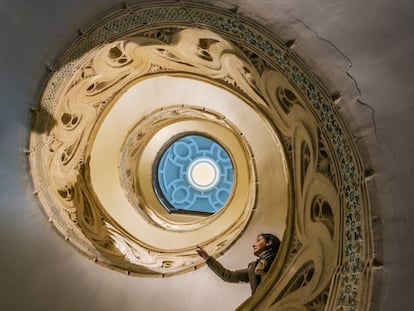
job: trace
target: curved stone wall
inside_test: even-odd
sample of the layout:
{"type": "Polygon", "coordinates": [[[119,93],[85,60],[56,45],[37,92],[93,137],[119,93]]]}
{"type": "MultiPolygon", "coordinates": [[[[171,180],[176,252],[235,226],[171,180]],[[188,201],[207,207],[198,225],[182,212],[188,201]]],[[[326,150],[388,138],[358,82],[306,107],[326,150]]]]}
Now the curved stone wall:
{"type": "MultiPolygon", "coordinates": [[[[263,283],[257,294],[243,304],[241,309],[317,309],[326,308],[352,310],[368,309],[373,255],[369,205],[364,182],[364,172],[355,147],[330,95],[287,44],[249,20],[232,15],[225,11],[195,4],[177,5],[168,5],[131,7],[90,28],[62,57],[56,71],[50,78],[35,115],[30,151],[33,178],[41,201],[50,219],[64,236],[89,256],[105,264],[139,274],[176,273],[176,262],[186,269],[200,264],[190,252],[197,239],[181,247],[177,262],[163,257],[163,246],[150,246],[132,234],[128,222],[112,221],[119,212],[111,213],[111,204],[103,204],[100,196],[95,197],[97,184],[92,192],[90,186],[99,175],[93,175],[95,142],[102,146],[100,132],[126,92],[142,80],[161,75],[173,78],[190,78],[223,89],[241,99],[240,111],[252,111],[269,136],[265,140],[238,109],[226,109],[225,105],[203,104],[193,105],[185,103],[168,111],[165,127],[181,116],[190,120],[206,114],[218,117],[214,124],[227,123],[242,143],[240,165],[249,165],[235,172],[248,172],[243,190],[250,189],[244,199],[245,212],[229,222],[230,230],[220,227],[227,233],[211,243],[212,236],[200,235],[217,255],[231,246],[248,224],[251,212],[272,201],[272,182],[283,186],[278,188],[287,212],[282,248],[268,278],[263,283]],[[263,171],[276,154],[280,154],[277,174],[263,171]],[[269,140],[276,152],[264,152],[270,160],[260,152],[269,147],[269,140]],[[154,255],[155,249],[159,254],[156,261],[141,254],[154,255]],[[156,266],[139,263],[145,257],[156,266]],[[241,123],[246,123],[246,131],[240,131],[241,123]]],[[[201,231],[206,222],[213,226],[221,218],[217,216],[214,221],[187,219],[193,231],[198,226],[201,231]]],[[[179,230],[181,220],[157,217],[169,226],[179,230]]],[[[150,210],[144,207],[139,210],[147,221],[150,210]]],[[[163,122],[162,118],[153,121],[163,122]]]]}

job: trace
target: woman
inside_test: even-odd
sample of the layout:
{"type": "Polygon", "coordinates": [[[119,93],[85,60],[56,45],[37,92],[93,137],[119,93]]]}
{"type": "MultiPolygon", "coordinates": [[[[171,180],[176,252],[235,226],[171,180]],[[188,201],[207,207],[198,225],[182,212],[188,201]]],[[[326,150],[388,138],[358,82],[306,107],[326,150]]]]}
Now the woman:
{"type": "Polygon", "coordinates": [[[255,256],[260,257],[255,261],[251,262],[246,269],[231,271],[225,268],[215,259],[206,252],[201,246],[197,246],[196,250],[199,256],[206,260],[207,266],[222,279],[225,281],[234,283],[241,282],[249,282],[253,295],[262,280],[263,277],[269,269],[278,251],[280,244],[280,240],[272,234],[266,233],[258,235],[256,242],[253,246],[253,252],[255,256]]]}

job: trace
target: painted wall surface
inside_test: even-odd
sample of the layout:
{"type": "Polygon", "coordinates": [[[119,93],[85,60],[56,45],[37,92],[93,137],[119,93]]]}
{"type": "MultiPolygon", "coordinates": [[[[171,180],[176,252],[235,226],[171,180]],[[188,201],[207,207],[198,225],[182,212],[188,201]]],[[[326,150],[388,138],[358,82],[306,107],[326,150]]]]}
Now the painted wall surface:
{"type": "MultiPolygon", "coordinates": [[[[224,284],[204,267],[198,271],[166,279],[145,279],[130,277],[102,267],[86,259],[65,243],[48,222],[33,195],[24,152],[30,127],[30,107],[34,106],[49,66],[62,49],[98,16],[110,10],[113,6],[122,7],[125,2],[108,0],[96,1],[56,1],[48,0],[26,1],[0,1],[0,23],[2,46],[0,50],[0,92],[1,96],[0,131],[0,240],[2,248],[0,259],[0,310],[184,310],[232,310],[250,295],[248,285],[224,284]]],[[[414,43],[412,39],[414,4],[407,0],[332,1],[324,0],[262,1],[235,0],[214,2],[229,8],[239,5],[239,13],[250,16],[287,38],[291,36],[296,39],[301,53],[314,60],[324,80],[329,75],[339,80],[340,72],[355,79],[361,94],[355,105],[346,108],[346,118],[366,162],[369,158],[373,174],[368,180],[372,193],[374,231],[379,262],[384,265],[376,271],[373,310],[404,310],[414,302],[412,297],[414,242],[411,227],[414,223],[414,213],[412,207],[414,179],[413,144],[414,89],[411,74],[414,69],[414,43]]],[[[254,237],[252,233],[243,237],[222,259],[223,264],[235,268],[243,267],[253,257],[250,253],[251,241],[254,237]]]]}

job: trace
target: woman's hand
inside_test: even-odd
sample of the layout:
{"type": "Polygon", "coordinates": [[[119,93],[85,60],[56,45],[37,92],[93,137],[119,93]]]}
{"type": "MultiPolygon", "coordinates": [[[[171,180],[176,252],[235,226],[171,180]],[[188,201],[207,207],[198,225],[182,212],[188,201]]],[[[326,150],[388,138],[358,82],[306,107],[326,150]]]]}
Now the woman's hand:
{"type": "Polygon", "coordinates": [[[198,244],[196,250],[199,256],[206,260],[207,258],[208,260],[209,254],[199,245],[198,244]]]}

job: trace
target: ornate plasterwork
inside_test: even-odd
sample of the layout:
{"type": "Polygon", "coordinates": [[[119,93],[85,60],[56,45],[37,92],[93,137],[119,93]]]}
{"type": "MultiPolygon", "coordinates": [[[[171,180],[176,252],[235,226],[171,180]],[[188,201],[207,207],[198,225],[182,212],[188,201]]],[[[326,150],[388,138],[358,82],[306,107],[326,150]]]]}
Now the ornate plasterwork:
{"type": "MultiPolygon", "coordinates": [[[[138,79],[157,74],[192,76],[220,86],[238,95],[273,131],[275,138],[272,143],[283,142],[289,174],[289,215],[282,248],[270,276],[263,283],[256,294],[244,303],[239,309],[260,310],[319,310],[323,309],[362,310],[368,309],[373,255],[372,251],[368,201],[363,176],[363,169],[351,139],[328,93],[304,68],[301,62],[283,43],[250,21],[223,11],[192,4],[132,7],[113,15],[107,20],[85,32],[61,60],[60,67],[53,73],[45,90],[35,117],[30,149],[33,178],[41,201],[51,220],[62,234],[86,254],[110,266],[142,274],[161,274],[176,271],[177,264],[184,268],[199,265],[188,248],[177,256],[177,261],[164,257],[160,251],[154,265],[154,250],[124,235],[116,223],[112,223],[96,196],[91,190],[88,169],[91,143],[101,122],[124,90],[138,79]],[[190,24],[197,29],[183,29],[190,24]],[[144,258],[137,264],[137,257],[144,258]],[[101,68],[112,68],[108,72],[101,68]]],[[[223,250],[230,246],[247,223],[251,210],[258,205],[254,196],[246,199],[246,212],[237,225],[227,232],[226,238],[208,244],[213,250],[223,250]]],[[[252,168],[252,190],[263,187],[255,177],[256,150],[250,150],[252,141],[241,135],[245,141],[241,145],[245,155],[245,160],[252,168]]]]}
{"type": "MultiPolygon", "coordinates": [[[[249,202],[254,200],[255,189],[251,183],[254,179],[254,171],[248,168],[248,164],[253,165],[250,158],[254,157],[250,153],[246,139],[238,134],[238,128],[232,122],[216,112],[200,106],[168,106],[151,112],[142,118],[129,133],[121,149],[119,165],[120,180],[126,195],[132,206],[148,221],[159,227],[173,231],[192,231],[212,224],[228,210],[236,209],[240,210],[240,206],[250,206],[249,202]],[[228,147],[232,157],[235,175],[235,184],[225,205],[221,211],[209,217],[195,217],[172,214],[167,211],[155,191],[145,191],[154,187],[154,174],[153,170],[159,154],[171,137],[188,134],[188,131],[205,133],[223,145],[228,147]],[[248,197],[241,193],[247,190],[251,193],[248,197]]],[[[243,228],[242,223],[236,222],[233,226],[243,228]]]]}
{"type": "MultiPolygon", "coordinates": [[[[256,204],[267,201],[268,197],[256,198],[257,183],[262,179],[254,161],[264,154],[260,149],[263,142],[274,155],[266,164],[280,169],[277,191],[286,198],[287,181],[280,142],[270,126],[260,113],[231,93],[212,84],[224,85],[229,81],[249,92],[249,84],[240,69],[250,66],[247,59],[230,43],[213,33],[198,29],[179,29],[174,36],[172,45],[144,36],[133,36],[109,43],[86,54],[61,86],[52,113],[58,124],[47,133],[33,133],[32,142],[47,138],[53,142],[33,152],[32,164],[42,162],[45,168],[32,170],[34,179],[39,188],[39,198],[44,201],[49,196],[55,203],[51,205],[44,203],[47,212],[59,230],[65,234],[71,232],[67,239],[76,244],[84,252],[101,262],[132,273],[168,275],[190,270],[203,262],[193,250],[200,242],[215,255],[222,252],[231,245],[244,229],[256,204]],[[225,206],[217,213],[209,217],[169,214],[162,205],[153,188],[153,167],[159,152],[171,138],[189,131],[204,133],[213,138],[228,150],[234,166],[235,185],[225,206]],[[182,97],[176,87],[171,95],[167,92],[157,95],[145,92],[147,88],[163,88],[174,83],[186,90],[195,89],[210,96],[210,101],[203,96],[182,97]],[[208,52],[210,56],[206,58],[206,51],[200,54],[197,44],[205,45],[214,42],[215,46],[208,52]],[[261,140],[256,142],[251,139],[263,129],[261,140]],[[209,76],[213,84],[200,81],[202,75],[209,76]],[[249,117],[251,121],[245,125],[244,118],[249,117]],[[56,205],[58,213],[51,211],[56,205]],[[90,252],[91,247],[100,252],[90,252]],[[43,174],[47,179],[38,179],[43,174]]],[[[56,81],[52,78],[48,86],[54,87],[56,81]]]]}

